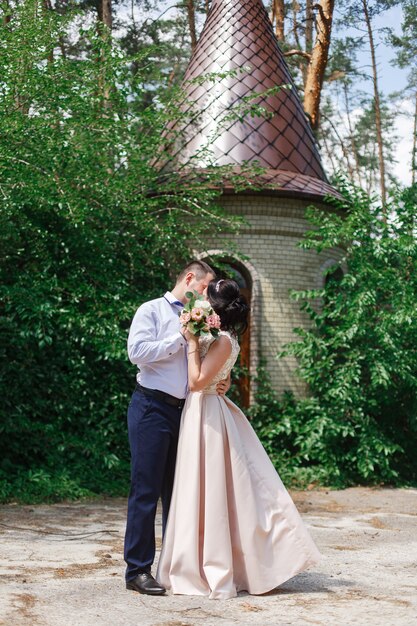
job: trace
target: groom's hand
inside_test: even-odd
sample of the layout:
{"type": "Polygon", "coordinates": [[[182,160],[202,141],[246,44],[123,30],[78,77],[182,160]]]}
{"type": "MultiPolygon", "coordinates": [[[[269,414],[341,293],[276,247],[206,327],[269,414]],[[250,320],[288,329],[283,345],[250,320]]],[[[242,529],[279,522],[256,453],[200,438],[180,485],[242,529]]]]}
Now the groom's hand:
{"type": "Polygon", "coordinates": [[[230,374],[227,378],[220,381],[219,382],[216,387],[216,392],[217,390],[218,395],[225,395],[229,390],[231,385],[230,374]]]}

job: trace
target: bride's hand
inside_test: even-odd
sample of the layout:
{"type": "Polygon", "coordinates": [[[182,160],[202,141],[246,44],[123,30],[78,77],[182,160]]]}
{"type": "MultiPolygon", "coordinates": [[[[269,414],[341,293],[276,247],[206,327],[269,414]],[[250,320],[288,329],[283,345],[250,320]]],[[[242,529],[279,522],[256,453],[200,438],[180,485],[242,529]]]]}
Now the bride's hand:
{"type": "Polygon", "coordinates": [[[199,339],[188,330],[189,329],[184,329],[182,332],[183,335],[189,345],[190,346],[195,345],[193,344],[198,345],[199,339]]]}

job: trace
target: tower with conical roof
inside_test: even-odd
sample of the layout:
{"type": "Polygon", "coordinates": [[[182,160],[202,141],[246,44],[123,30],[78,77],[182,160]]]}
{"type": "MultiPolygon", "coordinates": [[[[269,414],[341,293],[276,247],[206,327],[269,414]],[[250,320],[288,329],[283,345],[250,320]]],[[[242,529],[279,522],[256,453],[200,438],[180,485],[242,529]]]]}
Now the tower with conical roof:
{"type": "Polygon", "coordinates": [[[339,258],[339,251],[327,251],[319,255],[312,251],[300,249],[297,244],[309,226],[304,217],[306,207],[312,202],[322,204],[326,195],[336,193],[327,181],[314,138],[293,81],[278,44],[262,0],[213,0],[204,28],[186,71],[184,82],[190,121],[181,131],[181,143],[176,146],[173,157],[177,163],[203,167],[210,165],[231,165],[238,169],[245,163],[256,163],[264,168],[257,181],[260,190],[236,193],[226,184],[222,202],[228,213],[245,216],[248,224],[239,231],[238,248],[250,260],[242,262],[222,246],[222,239],[213,241],[209,254],[198,251],[203,259],[215,254],[231,266],[252,301],[252,316],[249,342],[243,348],[244,357],[253,377],[261,356],[265,358],[276,391],[290,389],[301,394],[305,390],[293,374],[294,362],[276,359],[276,355],[285,343],[294,339],[293,327],[306,325],[308,321],[288,294],[291,289],[317,288],[322,285],[324,269],[339,258]],[[267,110],[267,115],[239,118],[228,115],[249,96],[255,93],[261,94],[255,101],[267,110]],[[203,78],[214,74],[220,77],[214,81],[203,78]],[[286,85],[277,91],[273,88],[286,85]]]}

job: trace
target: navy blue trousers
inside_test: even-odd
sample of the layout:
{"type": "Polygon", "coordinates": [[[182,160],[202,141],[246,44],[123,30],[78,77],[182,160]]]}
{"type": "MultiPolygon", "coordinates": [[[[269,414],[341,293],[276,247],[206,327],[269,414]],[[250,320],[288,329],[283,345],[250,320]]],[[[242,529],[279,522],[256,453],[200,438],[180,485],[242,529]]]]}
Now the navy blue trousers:
{"type": "Polygon", "coordinates": [[[167,520],[173,485],[181,413],[181,409],[168,405],[157,398],[146,396],[135,389],[128,410],[128,430],[131,455],[131,485],[128,503],[127,523],[125,536],[124,557],[127,564],[126,581],[132,581],[140,571],[150,571],[155,555],[155,517],[158,500],[161,496],[163,515],[163,532],[167,520]]]}

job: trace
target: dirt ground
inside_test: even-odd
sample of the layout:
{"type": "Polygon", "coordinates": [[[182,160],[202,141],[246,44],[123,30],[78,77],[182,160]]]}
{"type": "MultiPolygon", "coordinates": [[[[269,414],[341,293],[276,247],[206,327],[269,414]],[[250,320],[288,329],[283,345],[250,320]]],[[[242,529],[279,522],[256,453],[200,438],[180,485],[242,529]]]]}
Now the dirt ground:
{"type": "MultiPolygon", "coordinates": [[[[417,490],[355,488],[341,491],[292,492],[293,497],[323,555],[322,562],[314,569],[292,579],[277,589],[262,596],[253,596],[243,593],[234,599],[223,601],[209,600],[205,598],[168,595],[160,598],[141,595],[125,589],[122,553],[126,503],[118,499],[36,506],[9,505],[0,507],[0,624],[10,626],[31,625],[54,626],[197,626],[302,625],[319,624],[330,626],[345,625],[408,626],[417,622],[417,490]]],[[[158,542],[160,546],[160,514],[157,520],[158,542]]]]}

